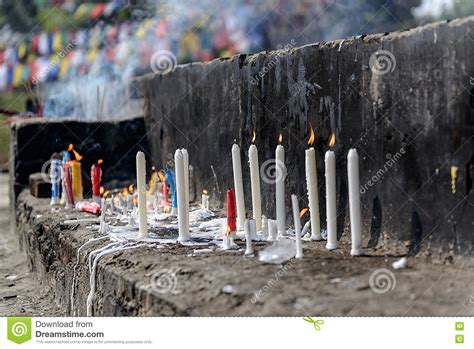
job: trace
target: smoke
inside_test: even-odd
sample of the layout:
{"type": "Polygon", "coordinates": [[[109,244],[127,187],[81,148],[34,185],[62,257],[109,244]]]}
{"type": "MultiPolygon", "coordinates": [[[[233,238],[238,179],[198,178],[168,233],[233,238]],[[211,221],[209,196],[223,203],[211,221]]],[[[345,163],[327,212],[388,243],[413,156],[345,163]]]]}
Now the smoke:
{"type": "Polygon", "coordinates": [[[399,29],[400,24],[413,20],[412,7],[419,5],[420,0],[379,1],[347,0],[328,0],[308,1],[286,0],[183,0],[128,1],[127,6],[131,16],[129,21],[118,23],[98,23],[88,31],[80,34],[68,74],[59,81],[42,84],[41,93],[44,97],[44,115],[52,117],[72,116],[78,119],[99,120],[124,118],[141,112],[141,101],[134,85],[130,83],[134,77],[157,71],[158,64],[152,60],[157,51],[165,51],[175,55],[168,61],[182,63],[194,61],[203,61],[222,56],[227,56],[239,53],[253,53],[265,50],[281,48],[290,43],[297,46],[355,35],[399,29]],[[89,46],[80,35],[87,35],[88,40],[100,40],[99,48],[92,58],[89,46]],[[107,34],[113,28],[118,28],[116,39],[109,41],[107,34]],[[109,59],[112,51],[114,58],[109,59]]]}

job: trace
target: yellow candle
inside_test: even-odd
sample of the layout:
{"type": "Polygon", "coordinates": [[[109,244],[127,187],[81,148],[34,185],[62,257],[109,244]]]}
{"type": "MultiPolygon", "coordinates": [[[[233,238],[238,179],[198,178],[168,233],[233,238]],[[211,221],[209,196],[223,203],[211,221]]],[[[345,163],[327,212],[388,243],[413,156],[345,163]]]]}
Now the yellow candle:
{"type": "Polygon", "coordinates": [[[77,161],[71,161],[70,164],[72,171],[72,180],[73,194],[75,201],[80,200],[82,200],[83,196],[82,175],[81,167],[81,163],[77,161]]]}

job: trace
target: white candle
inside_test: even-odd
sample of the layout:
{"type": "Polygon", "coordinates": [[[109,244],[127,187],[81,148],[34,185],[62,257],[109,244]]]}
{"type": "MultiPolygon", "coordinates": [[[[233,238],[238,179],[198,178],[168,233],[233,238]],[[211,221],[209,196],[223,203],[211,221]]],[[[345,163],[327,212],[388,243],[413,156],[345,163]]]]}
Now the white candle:
{"type": "Polygon", "coordinates": [[[241,159],[240,148],[236,143],[232,147],[232,159],[233,167],[234,185],[236,205],[237,215],[237,229],[242,230],[244,226],[245,216],[245,209],[244,198],[243,185],[242,172],[241,159]]]}
{"type": "Polygon", "coordinates": [[[293,213],[294,225],[295,231],[296,249],[296,253],[295,258],[302,258],[303,256],[302,244],[301,237],[301,222],[299,214],[299,208],[298,199],[296,195],[292,194],[291,196],[293,213]]]}
{"type": "Polygon", "coordinates": [[[178,209],[178,220],[179,234],[178,241],[186,241],[190,239],[190,236],[187,223],[186,214],[187,213],[186,206],[185,178],[184,160],[182,151],[178,149],[175,153],[175,158],[176,180],[176,190],[178,209]]]}
{"type": "Polygon", "coordinates": [[[186,149],[181,149],[181,151],[183,155],[183,161],[184,173],[185,185],[184,183],[185,189],[185,204],[186,216],[185,214],[186,220],[186,231],[190,232],[189,231],[189,157],[188,153],[186,149]]]}
{"type": "Polygon", "coordinates": [[[356,256],[363,254],[362,244],[361,225],[360,200],[360,191],[359,168],[359,157],[356,149],[350,149],[347,158],[348,178],[349,200],[350,215],[351,235],[352,244],[351,255],[356,256]]]}
{"type": "Polygon", "coordinates": [[[285,176],[286,172],[285,165],[284,148],[280,143],[276,148],[275,155],[276,179],[275,177],[276,185],[276,210],[277,230],[279,235],[286,235],[285,209],[285,176]]]}
{"type": "Polygon", "coordinates": [[[257,231],[261,231],[261,224],[262,220],[261,215],[261,197],[260,184],[259,165],[257,147],[253,144],[249,148],[249,161],[251,182],[252,202],[253,219],[256,221],[257,231]]]}
{"type": "Polygon", "coordinates": [[[337,248],[337,223],[336,200],[336,178],[335,155],[332,150],[328,150],[325,155],[325,167],[326,189],[326,202],[327,224],[327,240],[326,249],[332,250],[337,248]]]}
{"type": "Polygon", "coordinates": [[[139,225],[139,235],[143,237],[148,237],[147,226],[147,218],[146,195],[146,175],[145,156],[143,152],[139,151],[136,156],[137,183],[138,201],[139,225]]]}
{"type": "Polygon", "coordinates": [[[251,229],[249,220],[245,220],[244,225],[245,234],[246,242],[246,246],[245,255],[253,255],[253,249],[252,244],[251,233],[250,231],[251,229]]]}
{"type": "Polygon", "coordinates": [[[209,195],[208,195],[206,190],[203,190],[203,192],[201,198],[202,203],[201,204],[203,209],[210,210],[210,200],[209,195]]]}
{"type": "Polygon", "coordinates": [[[318,182],[316,166],[316,162],[315,149],[311,148],[306,150],[305,155],[306,179],[308,195],[309,208],[310,212],[311,232],[311,240],[321,240],[320,227],[319,199],[318,190],[318,182]]]}

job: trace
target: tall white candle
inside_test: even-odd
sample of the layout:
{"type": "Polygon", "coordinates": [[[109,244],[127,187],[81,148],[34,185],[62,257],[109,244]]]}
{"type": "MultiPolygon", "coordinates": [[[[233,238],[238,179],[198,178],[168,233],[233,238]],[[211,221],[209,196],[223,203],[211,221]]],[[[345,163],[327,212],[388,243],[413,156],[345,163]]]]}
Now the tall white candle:
{"type": "Polygon", "coordinates": [[[293,213],[294,225],[295,231],[296,249],[296,253],[295,257],[298,258],[302,258],[303,256],[302,244],[301,237],[301,220],[299,214],[299,208],[298,199],[296,195],[292,194],[291,196],[293,213]]]}
{"type": "Polygon", "coordinates": [[[244,196],[243,187],[242,170],[241,159],[240,148],[236,143],[232,147],[232,159],[233,167],[234,185],[236,205],[237,215],[237,229],[241,231],[244,227],[245,217],[245,211],[244,196]]]}
{"type": "Polygon", "coordinates": [[[275,154],[276,164],[275,162],[276,172],[276,179],[275,177],[276,185],[276,208],[277,230],[279,235],[286,235],[285,209],[285,177],[286,173],[285,164],[284,148],[280,143],[276,148],[275,154]]]}
{"type": "Polygon", "coordinates": [[[359,167],[359,157],[356,149],[350,149],[348,155],[347,160],[348,176],[349,202],[350,214],[351,236],[352,244],[351,255],[356,256],[363,254],[362,244],[361,225],[360,200],[360,190],[359,167]]]}
{"type": "Polygon", "coordinates": [[[179,148],[175,153],[175,158],[176,180],[176,190],[178,209],[178,224],[179,232],[178,241],[186,241],[190,239],[189,229],[187,229],[186,204],[185,180],[184,165],[184,160],[182,151],[179,148]]]}
{"type": "Polygon", "coordinates": [[[188,153],[186,149],[181,149],[181,151],[183,155],[183,161],[184,173],[185,185],[184,183],[185,189],[185,204],[186,216],[185,214],[186,220],[186,231],[190,232],[189,231],[189,157],[188,153]]]}
{"type": "Polygon", "coordinates": [[[321,240],[320,227],[319,199],[318,188],[318,182],[316,166],[316,157],[314,148],[306,149],[305,156],[306,178],[308,196],[309,208],[310,212],[311,232],[311,240],[321,240]]]}
{"type": "Polygon", "coordinates": [[[325,166],[326,188],[326,202],[327,224],[327,240],[326,249],[332,250],[337,248],[337,222],[336,199],[336,176],[335,155],[332,150],[328,150],[325,155],[325,166]]]}
{"type": "Polygon", "coordinates": [[[143,152],[139,151],[136,156],[137,183],[138,201],[139,227],[139,235],[143,237],[148,237],[147,226],[147,217],[146,194],[146,175],[145,156],[143,152]]]}
{"type": "Polygon", "coordinates": [[[259,165],[257,147],[253,144],[249,148],[249,160],[251,183],[252,203],[253,219],[256,221],[257,231],[261,230],[262,217],[261,208],[261,197],[260,184],[259,165]]]}

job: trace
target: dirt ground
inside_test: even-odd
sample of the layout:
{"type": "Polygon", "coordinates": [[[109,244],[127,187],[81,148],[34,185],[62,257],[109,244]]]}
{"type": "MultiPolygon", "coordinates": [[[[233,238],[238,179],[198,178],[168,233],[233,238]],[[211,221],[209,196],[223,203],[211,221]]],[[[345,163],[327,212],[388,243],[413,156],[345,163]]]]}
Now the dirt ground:
{"type": "Polygon", "coordinates": [[[8,173],[0,173],[0,316],[16,315],[29,316],[65,315],[65,311],[59,308],[51,307],[53,296],[49,285],[42,285],[36,277],[28,271],[25,253],[19,250],[18,239],[11,229],[10,224],[10,219],[8,189],[8,173]]]}
{"type": "MultiPolygon", "coordinates": [[[[103,257],[98,264],[97,287],[94,303],[94,315],[180,315],[203,316],[296,316],[309,315],[334,316],[474,316],[474,263],[470,258],[440,253],[438,249],[424,247],[418,255],[408,259],[408,268],[397,270],[392,269],[392,263],[404,255],[407,249],[404,244],[382,239],[377,249],[367,249],[364,257],[349,256],[350,244],[347,238],[343,238],[337,251],[326,251],[324,242],[304,242],[304,259],[290,261],[282,265],[265,264],[254,258],[243,257],[241,252],[215,251],[211,253],[195,253],[196,247],[167,244],[163,248],[149,247],[117,252],[103,257]]],[[[42,285],[28,272],[24,253],[19,253],[13,235],[8,233],[8,211],[2,207],[2,237],[5,241],[1,251],[0,314],[66,315],[70,307],[68,303],[72,272],[70,265],[61,265],[54,275],[65,275],[60,284],[57,280],[50,285],[42,285]],[[58,299],[63,299],[61,308],[57,308],[58,299]],[[7,278],[12,275],[18,275],[14,281],[7,278]],[[53,302],[53,292],[57,295],[53,302]]],[[[30,217],[42,216],[37,220],[30,218],[33,226],[25,228],[31,233],[34,226],[42,226],[42,237],[33,243],[44,254],[34,260],[39,261],[50,254],[52,240],[59,255],[54,260],[64,264],[75,260],[77,248],[97,234],[82,228],[65,229],[59,222],[65,219],[65,213],[51,215],[47,200],[34,200],[35,205],[30,204],[27,196],[22,196],[24,206],[33,207],[30,217]]],[[[84,264],[78,273],[78,284],[75,299],[76,314],[85,316],[85,300],[89,291],[89,272],[84,264]]],[[[97,241],[82,252],[83,259],[93,250],[105,245],[107,241],[97,241]]],[[[257,252],[270,244],[266,242],[257,242],[254,247],[257,252]]],[[[163,237],[177,234],[168,230],[157,233],[163,237]]],[[[244,247],[244,242],[238,241],[239,246],[244,247]]]]}

